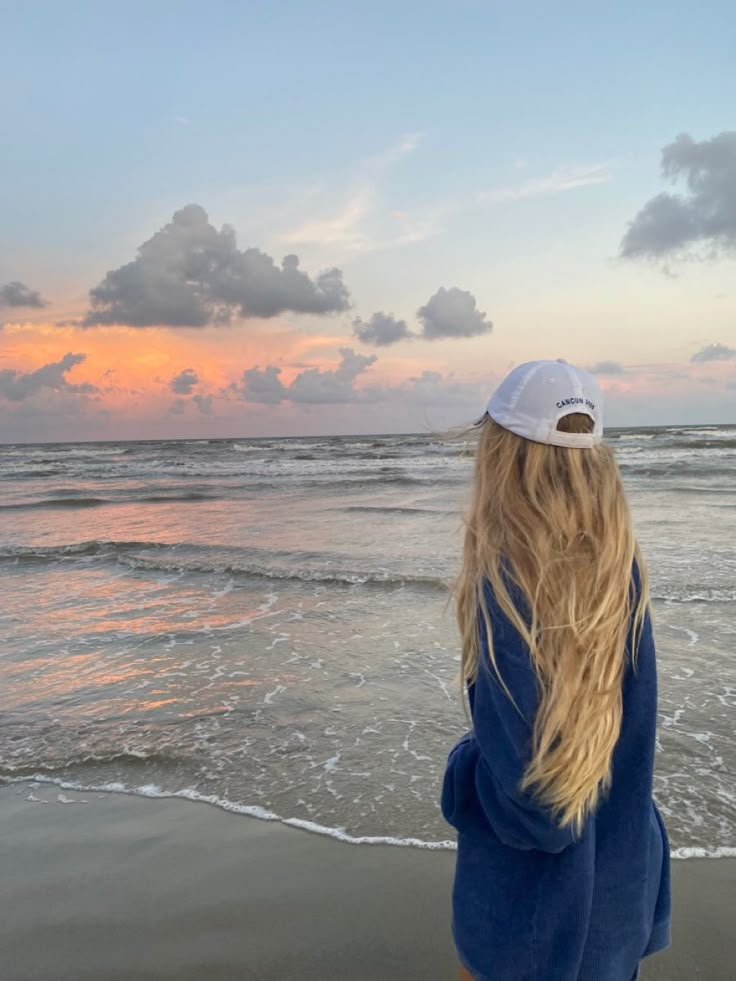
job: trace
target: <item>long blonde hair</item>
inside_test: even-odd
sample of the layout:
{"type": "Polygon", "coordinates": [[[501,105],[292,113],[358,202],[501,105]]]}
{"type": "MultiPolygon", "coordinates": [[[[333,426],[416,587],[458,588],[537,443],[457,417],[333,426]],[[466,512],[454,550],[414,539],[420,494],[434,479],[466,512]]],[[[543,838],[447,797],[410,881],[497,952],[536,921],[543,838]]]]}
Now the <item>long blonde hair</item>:
{"type": "MultiPolygon", "coordinates": [[[[612,757],[622,722],[622,688],[628,634],[633,612],[633,659],[649,601],[648,577],[635,535],[618,465],[610,448],[602,442],[589,449],[533,443],[501,427],[487,415],[475,425],[478,437],[470,505],[466,517],[461,571],[452,588],[462,641],[461,686],[477,677],[479,650],[479,609],[484,619],[490,662],[509,698],[513,700],[496,662],[493,646],[493,626],[484,591],[484,580],[491,587],[495,600],[528,645],[539,688],[539,703],[532,729],[532,755],[519,787],[549,807],[561,827],[570,825],[579,834],[585,819],[610,786],[612,757]],[[637,561],[641,586],[636,600],[632,583],[632,564],[637,561]],[[506,582],[520,592],[529,615],[512,598],[506,582]]],[[[589,432],[593,422],[586,414],[573,413],[563,417],[557,427],[566,432],[589,432]]]]}

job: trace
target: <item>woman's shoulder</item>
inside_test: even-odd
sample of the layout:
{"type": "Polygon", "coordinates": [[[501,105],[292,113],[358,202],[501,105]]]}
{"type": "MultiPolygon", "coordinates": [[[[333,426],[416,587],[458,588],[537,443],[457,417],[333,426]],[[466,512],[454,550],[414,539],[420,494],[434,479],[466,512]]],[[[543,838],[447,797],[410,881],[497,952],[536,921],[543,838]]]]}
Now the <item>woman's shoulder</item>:
{"type": "MultiPolygon", "coordinates": [[[[499,576],[501,584],[505,590],[512,607],[528,627],[531,623],[531,605],[523,589],[515,577],[511,565],[507,562],[499,565],[499,576]]],[[[497,630],[502,631],[517,632],[517,628],[513,623],[499,596],[496,588],[488,576],[483,576],[481,582],[482,593],[491,619],[492,626],[497,630]]]]}

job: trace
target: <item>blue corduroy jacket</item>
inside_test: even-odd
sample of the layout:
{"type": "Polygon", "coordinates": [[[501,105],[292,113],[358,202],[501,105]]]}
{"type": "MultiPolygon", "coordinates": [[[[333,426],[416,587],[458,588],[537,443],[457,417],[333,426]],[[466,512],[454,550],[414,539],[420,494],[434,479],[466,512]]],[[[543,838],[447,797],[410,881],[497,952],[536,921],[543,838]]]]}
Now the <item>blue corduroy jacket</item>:
{"type": "MultiPolygon", "coordinates": [[[[518,787],[530,757],[532,727],[538,703],[538,690],[528,648],[486,585],[496,660],[503,678],[524,718],[513,707],[490,666],[483,619],[479,617],[480,644],[478,674],[468,691],[473,726],[450,751],[442,785],[441,808],[445,818],[457,831],[457,853],[452,903],[452,931],[459,958],[477,981],[632,981],[642,958],[670,944],[669,838],[652,796],[657,698],[655,651],[651,621],[648,610],[634,668],[631,663],[631,631],[627,645],[627,662],[623,683],[623,721],[613,757],[612,785],[576,839],[571,829],[559,827],[546,809],[518,787]]],[[[638,594],[639,576],[635,566],[632,585],[638,594]]]]}

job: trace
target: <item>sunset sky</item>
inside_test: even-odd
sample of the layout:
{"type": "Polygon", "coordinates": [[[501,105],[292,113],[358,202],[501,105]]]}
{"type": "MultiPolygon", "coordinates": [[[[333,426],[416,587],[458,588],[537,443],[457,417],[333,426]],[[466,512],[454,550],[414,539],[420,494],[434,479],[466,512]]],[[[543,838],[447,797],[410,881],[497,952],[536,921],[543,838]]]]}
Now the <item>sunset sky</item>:
{"type": "Polygon", "coordinates": [[[3,125],[0,196],[0,441],[414,432],[470,421],[479,415],[495,385],[514,364],[538,358],[562,358],[595,371],[605,393],[607,426],[736,422],[736,76],[733,46],[736,10],[732,2],[599,4],[540,0],[373,2],[46,2],[3,5],[0,74],[3,125]]]}

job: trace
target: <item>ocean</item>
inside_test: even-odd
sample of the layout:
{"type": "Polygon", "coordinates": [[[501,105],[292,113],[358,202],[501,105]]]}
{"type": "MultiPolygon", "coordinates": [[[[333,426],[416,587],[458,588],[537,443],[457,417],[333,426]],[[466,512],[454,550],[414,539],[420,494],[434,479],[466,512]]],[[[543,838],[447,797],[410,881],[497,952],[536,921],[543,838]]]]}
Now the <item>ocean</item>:
{"type": "MultiPolygon", "coordinates": [[[[458,689],[459,647],[447,586],[457,571],[472,464],[465,444],[429,434],[406,435],[5,445],[0,450],[0,782],[48,782],[84,790],[187,797],[359,843],[386,842],[432,848],[451,848],[453,832],[442,819],[438,800],[447,752],[466,727],[458,689]]],[[[607,429],[605,439],[616,451],[650,574],[659,668],[659,721],[655,791],[677,857],[736,855],[736,713],[736,426],[607,429]]]]}

